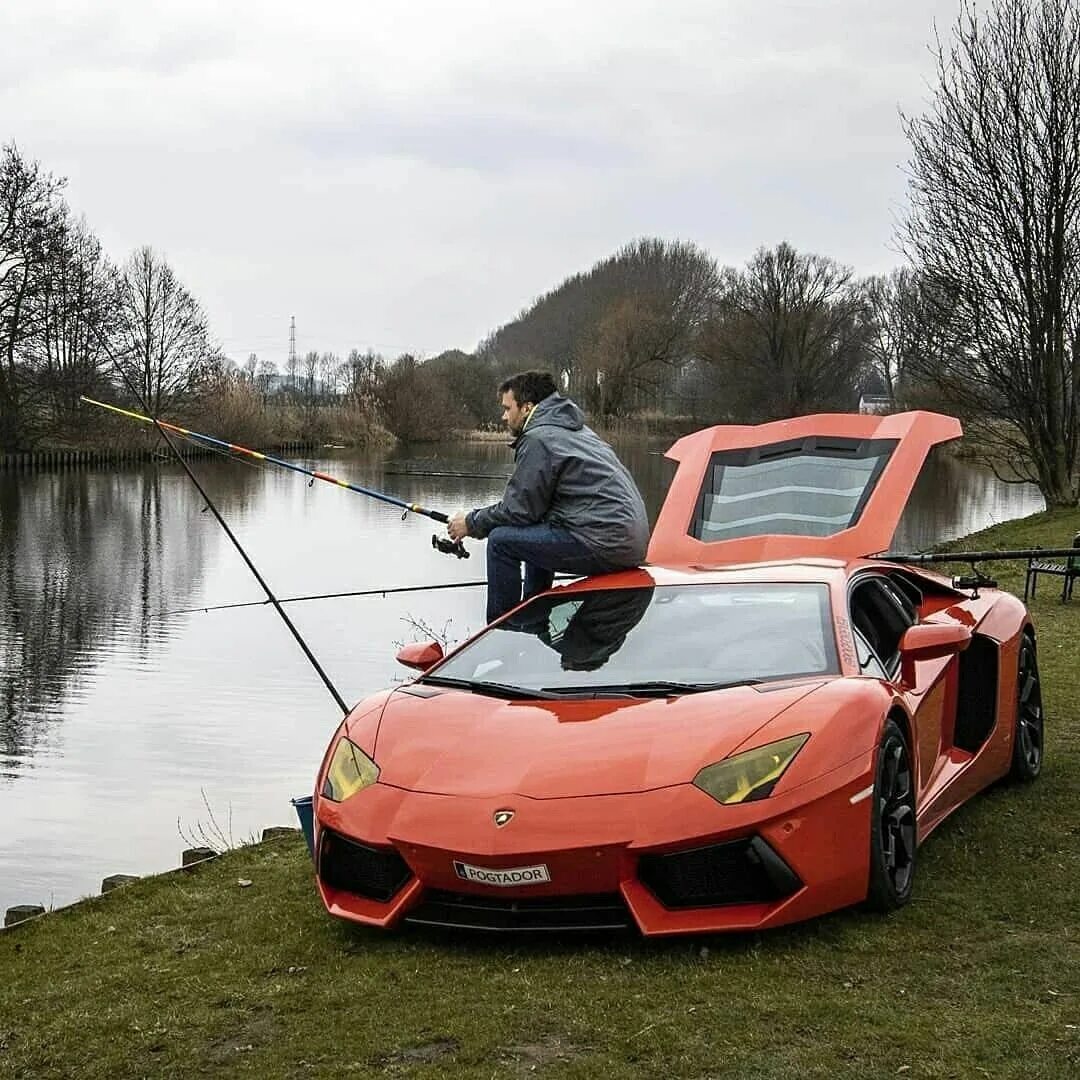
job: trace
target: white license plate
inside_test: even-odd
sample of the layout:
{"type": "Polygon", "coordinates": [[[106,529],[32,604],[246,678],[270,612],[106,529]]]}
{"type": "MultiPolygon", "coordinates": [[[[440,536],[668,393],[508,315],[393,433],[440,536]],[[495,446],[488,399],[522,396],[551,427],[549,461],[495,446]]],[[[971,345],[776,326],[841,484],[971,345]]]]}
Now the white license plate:
{"type": "Polygon", "coordinates": [[[515,868],[496,868],[475,866],[455,860],[453,865],[457,875],[464,880],[469,882],[502,887],[517,887],[549,882],[551,880],[548,868],[545,864],[515,868]]]}

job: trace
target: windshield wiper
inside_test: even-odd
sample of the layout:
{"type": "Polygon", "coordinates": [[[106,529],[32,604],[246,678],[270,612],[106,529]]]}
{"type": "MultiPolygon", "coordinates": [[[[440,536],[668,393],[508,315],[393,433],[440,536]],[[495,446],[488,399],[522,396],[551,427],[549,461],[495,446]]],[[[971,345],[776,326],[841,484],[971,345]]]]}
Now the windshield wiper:
{"type": "Polygon", "coordinates": [[[503,698],[524,700],[547,699],[555,699],[562,695],[544,690],[527,688],[506,684],[434,675],[417,680],[423,684],[448,687],[468,690],[472,692],[503,698]]]}
{"type": "MultiPolygon", "coordinates": [[[[573,688],[572,692],[576,694],[594,694],[598,696],[669,696],[698,693],[759,684],[764,680],[758,679],[743,679],[724,682],[686,682],[658,680],[573,688]]],[[[545,690],[555,690],[558,688],[545,688],[545,690]]]]}

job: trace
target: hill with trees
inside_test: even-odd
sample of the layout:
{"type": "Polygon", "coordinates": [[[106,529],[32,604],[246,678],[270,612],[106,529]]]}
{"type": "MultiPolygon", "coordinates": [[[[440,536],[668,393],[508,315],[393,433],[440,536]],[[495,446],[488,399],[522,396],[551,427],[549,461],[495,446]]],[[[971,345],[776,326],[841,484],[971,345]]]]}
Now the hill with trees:
{"type": "Polygon", "coordinates": [[[965,3],[948,42],[938,45],[938,81],[926,114],[901,120],[912,147],[909,207],[898,234],[909,262],[888,274],[865,278],[825,254],[799,251],[786,242],[758,249],[742,267],[723,267],[692,241],[639,237],[591,267],[577,270],[484,338],[472,353],[452,348],[429,359],[353,350],[346,357],[310,351],[282,373],[253,354],[238,365],[217,348],[201,307],[160,254],[144,246],[118,265],[111,262],[85,221],[76,219],[63,199],[64,184],[12,144],[0,148],[0,453],[89,439],[80,393],[139,398],[151,410],[202,422],[238,441],[313,438],[357,443],[384,436],[429,441],[499,424],[496,389],[501,378],[525,368],[547,368],[601,427],[641,417],[681,417],[688,423],[753,423],[815,411],[856,409],[863,394],[880,395],[895,409],[925,405],[960,415],[993,467],[1037,484],[1051,506],[1078,504],[1080,488],[1080,10],[1074,0],[994,0],[981,16],[965,3]]]}

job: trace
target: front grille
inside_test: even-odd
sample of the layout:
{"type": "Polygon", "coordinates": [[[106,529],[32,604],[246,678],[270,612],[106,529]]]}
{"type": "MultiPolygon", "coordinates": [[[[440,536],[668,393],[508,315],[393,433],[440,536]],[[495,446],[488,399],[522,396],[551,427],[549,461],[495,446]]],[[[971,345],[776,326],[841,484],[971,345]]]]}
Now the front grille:
{"type": "Polygon", "coordinates": [[[351,893],[381,902],[389,901],[409,879],[411,873],[406,863],[395,850],[379,850],[362,845],[323,827],[321,831],[318,866],[319,879],[329,888],[351,893]]]}
{"type": "Polygon", "coordinates": [[[644,855],[639,859],[638,878],[668,908],[704,907],[733,904],[771,902],[794,893],[802,885],[797,876],[764,840],[756,837],[666,855],[644,855]]]}
{"type": "Polygon", "coordinates": [[[405,916],[408,922],[426,925],[492,931],[541,931],[558,930],[591,931],[624,929],[632,925],[629,914],[619,894],[583,895],[516,900],[492,896],[462,894],[432,889],[425,893],[422,903],[405,916]]]}

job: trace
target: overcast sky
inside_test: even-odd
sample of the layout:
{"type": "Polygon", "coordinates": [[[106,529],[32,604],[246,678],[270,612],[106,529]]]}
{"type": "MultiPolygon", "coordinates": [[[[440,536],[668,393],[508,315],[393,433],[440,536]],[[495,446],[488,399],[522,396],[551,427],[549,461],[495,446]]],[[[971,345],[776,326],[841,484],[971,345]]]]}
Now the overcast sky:
{"type": "Polygon", "coordinates": [[[163,252],[207,311],[216,337],[238,363],[250,353],[284,364],[290,316],[296,315],[298,352],[371,347],[388,354],[474,348],[480,339],[564,279],[641,235],[692,240],[727,265],[743,264],[757,247],[786,241],[852,265],[860,275],[888,270],[900,261],[890,242],[905,196],[906,147],[897,113],[923,110],[934,71],[928,47],[935,19],[944,36],[955,19],[959,0],[403,0],[378,4],[365,0],[0,0],[0,137],[69,181],[66,196],[118,262],[143,243],[163,252]]]}

